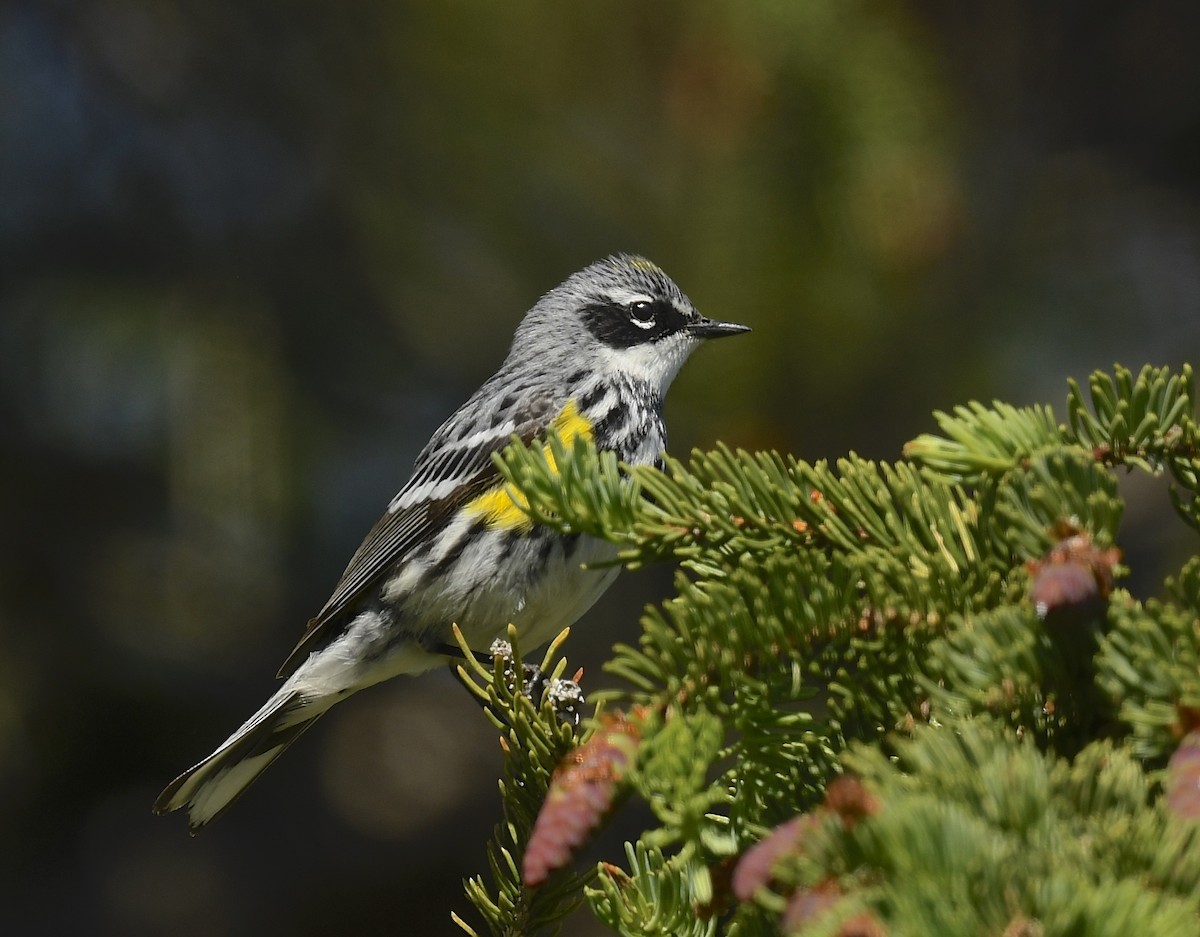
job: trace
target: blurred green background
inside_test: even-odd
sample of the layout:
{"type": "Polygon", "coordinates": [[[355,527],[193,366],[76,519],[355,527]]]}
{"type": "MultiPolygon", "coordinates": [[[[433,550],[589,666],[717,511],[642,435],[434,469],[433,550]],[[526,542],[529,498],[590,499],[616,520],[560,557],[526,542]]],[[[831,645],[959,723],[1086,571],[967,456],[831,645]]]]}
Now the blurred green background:
{"type": "MultiPolygon", "coordinates": [[[[1200,7],[1195,2],[940,4],[930,2],[256,3],[167,0],[8,0],[0,10],[0,934],[348,935],[453,933],[448,911],[465,909],[459,879],[484,868],[484,842],[498,815],[496,738],[467,696],[443,673],[383,686],[341,705],[202,837],[189,841],[181,817],[152,818],[149,807],[161,786],[225,737],[269,695],[273,673],[433,429],[499,363],[521,312],[568,273],[612,251],[641,251],[665,267],[708,315],[752,324],[754,335],[700,352],[680,377],[666,407],[675,453],[715,442],[786,449],[810,460],[854,451],[887,459],[932,424],[929,411],[973,398],[1063,402],[1066,378],[1100,366],[1200,359],[1200,7]]],[[[597,688],[606,648],[633,635],[639,608],[669,588],[668,571],[628,574],[583,622],[567,649],[597,688]]],[[[1168,567],[1184,547],[1156,537],[1166,493],[1154,485],[1133,488],[1123,545],[1168,567]]],[[[619,857],[618,832],[596,854],[619,857]]]]}

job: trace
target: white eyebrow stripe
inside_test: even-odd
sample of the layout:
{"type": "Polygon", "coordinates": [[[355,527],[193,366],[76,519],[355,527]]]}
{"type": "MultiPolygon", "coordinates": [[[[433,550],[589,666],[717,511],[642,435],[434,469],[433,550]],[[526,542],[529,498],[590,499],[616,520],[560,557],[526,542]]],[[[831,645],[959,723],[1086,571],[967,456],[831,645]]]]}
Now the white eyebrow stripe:
{"type": "Polygon", "coordinates": [[[619,287],[614,287],[607,290],[607,295],[610,300],[622,305],[629,305],[638,302],[642,302],[651,303],[655,302],[655,297],[642,293],[636,292],[619,287]]]}

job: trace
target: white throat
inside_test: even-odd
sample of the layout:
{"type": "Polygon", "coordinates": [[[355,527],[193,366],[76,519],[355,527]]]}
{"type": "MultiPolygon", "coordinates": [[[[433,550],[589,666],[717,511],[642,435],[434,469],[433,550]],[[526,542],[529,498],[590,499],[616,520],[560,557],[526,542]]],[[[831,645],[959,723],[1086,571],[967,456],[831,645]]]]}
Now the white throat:
{"type": "Polygon", "coordinates": [[[702,340],[683,333],[677,333],[653,344],[638,345],[628,348],[602,348],[599,353],[599,364],[604,371],[610,373],[617,372],[657,389],[660,395],[664,395],[692,351],[700,344],[702,340]]]}

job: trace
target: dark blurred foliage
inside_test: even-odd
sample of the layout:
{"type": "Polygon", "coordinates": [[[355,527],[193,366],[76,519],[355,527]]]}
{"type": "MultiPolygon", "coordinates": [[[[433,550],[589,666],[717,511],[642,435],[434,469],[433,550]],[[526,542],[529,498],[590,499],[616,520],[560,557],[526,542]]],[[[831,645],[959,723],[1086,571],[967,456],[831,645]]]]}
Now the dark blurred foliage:
{"type": "MultiPolygon", "coordinates": [[[[378,688],[341,706],[203,837],[189,841],[181,818],[154,819],[148,809],[163,783],[234,729],[270,692],[271,676],[431,430],[499,362],[516,321],[538,294],[581,265],[615,250],[639,250],[661,263],[708,314],[751,323],[754,335],[701,353],[683,373],[667,405],[675,452],[714,442],[787,449],[809,459],[854,451],[885,458],[931,424],[928,411],[970,398],[1062,402],[1065,377],[1112,363],[1196,361],[1200,344],[1200,8],[1193,3],[634,3],[224,3],[201,0],[9,1],[0,7],[0,916],[0,932],[194,935],[449,934],[463,875],[480,870],[497,807],[495,734],[446,673],[378,688]]],[[[568,649],[596,688],[606,647],[632,634],[640,604],[665,593],[666,573],[629,574],[581,624],[568,649]]],[[[1153,484],[1132,491],[1125,541],[1169,567],[1180,548],[1156,537],[1165,492],[1153,484]]]]}

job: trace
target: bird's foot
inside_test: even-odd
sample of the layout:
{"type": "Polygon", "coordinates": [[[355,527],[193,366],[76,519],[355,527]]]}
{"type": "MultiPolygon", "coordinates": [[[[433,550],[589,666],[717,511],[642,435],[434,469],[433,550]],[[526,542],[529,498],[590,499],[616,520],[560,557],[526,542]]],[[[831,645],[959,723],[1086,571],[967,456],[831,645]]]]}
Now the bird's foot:
{"type": "MultiPolygon", "coordinates": [[[[522,662],[522,693],[537,706],[548,701],[561,721],[578,726],[586,699],[577,681],[558,678],[549,678],[537,664],[522,662]]],[[[511,688],[515,686],[516,674],[511,643],[503,639],[496,639],[488,649],[493,660],[498,657],[505,661],[504,675],[511,688]]]]}

